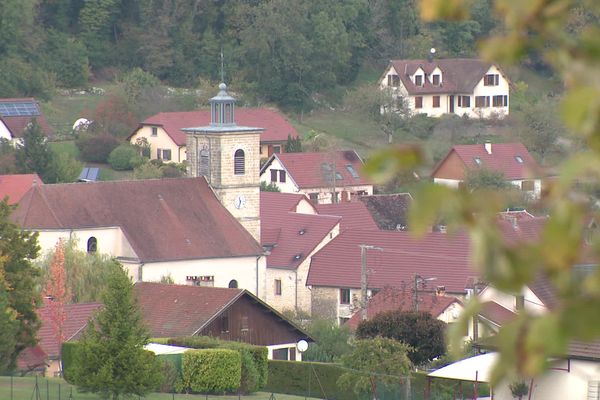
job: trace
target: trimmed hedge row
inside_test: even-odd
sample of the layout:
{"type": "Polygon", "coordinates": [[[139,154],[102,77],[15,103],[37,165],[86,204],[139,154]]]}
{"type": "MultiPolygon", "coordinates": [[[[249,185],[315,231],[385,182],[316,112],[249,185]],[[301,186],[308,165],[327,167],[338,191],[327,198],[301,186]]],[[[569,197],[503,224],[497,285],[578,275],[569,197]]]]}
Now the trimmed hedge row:
{"type": "Polygon", "coordinates": [[[249,393],[258,391],[265,387],[267,383],[268,372],[268,351],[266,347],[260,346],[256,346],[238,342],[229,341],[225,341],[209,337],[193,336],[195,337],[187,337],[163,339],[159,340],[152,339],[153,342],[170,345],[200,349],[227,349],[239,352],[241,361],[241,380],[239,390],[242,393],[249,393]]]}
{"type": "Polygon", "coordinates": [[[222,394],[235,391],[240,387],[241,377],[241,360],[240,353],[236,351],[227,349],[200,349],[198,350],[188,350],[183,355],[182,376],[181,389],[186,392],[205,393],[222,394]]]}
{"type": "Polygon", "coordinates": [[[269,360],[268,367],[269,379],[264,391],[277,393],[281,393],[300,396],[312,396],[330,399],[358,400],[359,398],[353,391],[341,390],[337,385],[337,381],[339,377],[344,371],[339,364],[304,362],[269,360]]]}
{"type": "Polygon", "coordinates": [[[63,342],[61,349],[61,359],[63,371],[63,377],[67,382],[72,383],[69,379],[68,372],[74,363],[75,353],[76,352],[78,343],[76,342],[63,342]]]}

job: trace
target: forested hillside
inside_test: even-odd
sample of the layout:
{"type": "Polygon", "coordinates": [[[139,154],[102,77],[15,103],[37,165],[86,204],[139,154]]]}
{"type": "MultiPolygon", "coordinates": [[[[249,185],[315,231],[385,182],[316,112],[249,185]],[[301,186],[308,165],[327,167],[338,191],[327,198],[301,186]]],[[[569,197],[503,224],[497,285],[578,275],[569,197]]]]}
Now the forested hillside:
{"type": "Polygon", "coordinates": [[[56,87],[83,87],[93,80],[113,79],[118,73],[139,67],[155,76],[165,84],[180,87],[196,87],[201,79],[216,80],[220,78],[220,55],[223,51],[226,80],[232,82],[257,101],[273,102],[287,109],[299,111],[311,109],[315,93],[352,83],[363,65],[383,66],[390,58],[423,58],[431,46],[437,47],[439,56],[475,56],[477,40],[497,28],[488,0],[474,0],[470,19],[462,22],[438,22],[430,24],[421,22],[415,0],[154,0],[2,0],[0,6],[0,95],[4,97],[33,96],[48,100],[56,87]]]}

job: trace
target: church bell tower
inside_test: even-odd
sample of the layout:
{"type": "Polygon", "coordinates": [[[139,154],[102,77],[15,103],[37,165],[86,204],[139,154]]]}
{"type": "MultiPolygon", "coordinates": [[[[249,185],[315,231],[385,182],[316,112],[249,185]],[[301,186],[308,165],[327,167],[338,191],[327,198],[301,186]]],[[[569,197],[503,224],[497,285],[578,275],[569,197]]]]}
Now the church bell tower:
{"type": "Polygon", "coordinates": [[[222,82],[219,86],[219,93],[209,101],[211,108],[211,124],[207,126],[184,128],[183,130],[187,135],[187,174],[192,177],[204,176],[222,203],[231,213],[251,234],[260,244],[260,180],[259,176],[260,158],[260,135],[264,128],[239,126],[235,123],[235,99],[228,94],[226,84],[222,82]]]}

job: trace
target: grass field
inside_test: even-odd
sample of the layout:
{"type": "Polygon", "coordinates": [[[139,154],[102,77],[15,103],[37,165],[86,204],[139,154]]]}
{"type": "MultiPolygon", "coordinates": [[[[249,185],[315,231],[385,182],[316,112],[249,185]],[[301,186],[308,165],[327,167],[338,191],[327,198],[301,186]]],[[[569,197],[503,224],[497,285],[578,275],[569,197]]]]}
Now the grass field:
{"type": "MultiPolygon", "coordinates": [[[[36,392],[36,381],[34,377],[13,377],[11,389],[11,377],[0,376],[0,399],[7,400],[101,400],[100,396],[94,394],[78,392],[76,388],[70,385],[61,379],[52,378],[48,379],[44,378],[38,378],[38,389],[36,392]]],[[[279,394],[274,394],[272,398],[270,393],[259,392],[254,394],[245,396],[236,396],[197,395],[154,393],[142,398],[149,400],[170,400],[174,399],[201,400],[205,399],[222,400],[235,400],[239,398],[246,400],[300,400],[305,398],[303,397],[279,394]]],[[[139,399],[135,395],[132,399],[139,399]]]]}

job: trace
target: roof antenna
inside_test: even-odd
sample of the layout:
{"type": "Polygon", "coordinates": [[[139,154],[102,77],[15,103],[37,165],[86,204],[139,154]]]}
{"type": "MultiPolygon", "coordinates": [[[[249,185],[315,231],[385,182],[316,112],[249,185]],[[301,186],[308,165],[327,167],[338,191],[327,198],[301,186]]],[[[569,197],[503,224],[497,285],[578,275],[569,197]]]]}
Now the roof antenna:
{"type": "Polygon", "coordinates": [[[221,45],[221,50],[220,54],[221,60],[221,82],[224,83],[224,61],[223,48],[221,45]]]}

